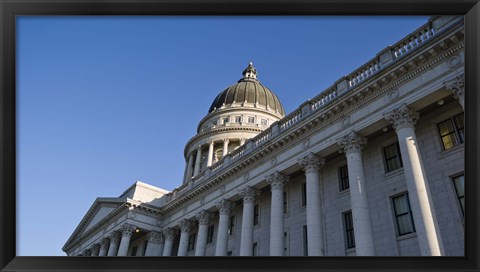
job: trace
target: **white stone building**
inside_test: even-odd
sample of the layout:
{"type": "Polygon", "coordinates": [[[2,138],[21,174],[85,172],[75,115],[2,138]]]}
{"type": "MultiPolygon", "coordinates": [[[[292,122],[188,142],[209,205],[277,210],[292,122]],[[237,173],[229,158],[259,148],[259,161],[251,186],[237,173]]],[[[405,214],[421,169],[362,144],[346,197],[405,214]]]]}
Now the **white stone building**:
{"type": "Polygon", "coordinates": [[[387,47],[365,64],[287,115],[275,94],[258,81],[256,71],[251,63],[244,71],[242,79],[219,94],[214,100],[207,115],[200,121],[196,135],[185,145],[186,168],[182,185],[170,192],[138,181],[118,197],[97,199],[63,247],[68,256],[352,256],[427,256],[431,255],[464,256],[464,25],[462,16],[437,16],[394,45],[387,47]]]}

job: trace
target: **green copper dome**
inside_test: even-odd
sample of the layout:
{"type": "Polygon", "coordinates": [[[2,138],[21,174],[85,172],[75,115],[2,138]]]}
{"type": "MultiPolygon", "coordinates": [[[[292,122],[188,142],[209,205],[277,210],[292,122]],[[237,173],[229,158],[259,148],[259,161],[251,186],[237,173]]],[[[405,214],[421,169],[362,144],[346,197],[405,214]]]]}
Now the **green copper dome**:
{"type": "Polygon", "coordinates": [[[234,104],[238,104],[247,107],[252,107],[266,110],[285,116],[285,111],[277,96],[269,89],[260,83],[257,79],[257,73],[251,62],[248,66],[242,73],[244,77],[235,84],[222,91],[214,100],[209,110],[210,113],[218,109],[231,106],[234,104]]]}

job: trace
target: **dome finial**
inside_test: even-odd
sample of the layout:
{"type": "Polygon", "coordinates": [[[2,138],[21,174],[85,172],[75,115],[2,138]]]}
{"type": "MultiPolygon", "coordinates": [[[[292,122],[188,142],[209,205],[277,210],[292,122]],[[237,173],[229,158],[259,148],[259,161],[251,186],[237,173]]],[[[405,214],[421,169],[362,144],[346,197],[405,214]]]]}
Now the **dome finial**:
{"type": "Polygon", "coordinates": [[[248,67],[244,70],[242,74],[244,75],[243,80],[248,79],[252,79],[256,80],[257,78],[257,73],[255,67],[253,67],[253,64],[250,60],[248,67]]]}

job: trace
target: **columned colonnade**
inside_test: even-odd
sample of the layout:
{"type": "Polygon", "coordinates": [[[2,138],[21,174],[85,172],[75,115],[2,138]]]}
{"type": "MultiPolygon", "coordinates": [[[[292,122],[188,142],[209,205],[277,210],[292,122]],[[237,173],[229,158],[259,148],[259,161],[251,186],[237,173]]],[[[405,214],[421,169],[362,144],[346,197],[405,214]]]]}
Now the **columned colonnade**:
{"type": "MultiPolygon", "coordinates": [[[[420,250],[422,256],[437,256],[443,254],[443,247],[436,220],[427,180],[418,148],[414,127],[419,115],[405,104],[383,115],[395,129],[398,138],[406,182],[420,250]]],[[[355,235],[356,256],[372,256],[376,255],[368,202],[362,155],[362,149],[366,143],[366,139],[354,131],[350,132],[336,140],[346,157],[348,170],[352,216],[355,235]]],[[[321,179],[319,173],[326,160],[310,152],[297,161],[305,173],[307,201],[306,212],[308,247],[308,256],[322,256],[326,255],[323,237],[322,204],[320,189],[321,179]]],[[[212,213],[202,210],[192,219],[182,219],[176,228],[166,228],[162,233],[154,231],[147,234],[148,241],[145,256],[171,256],[174,240],[180,228],[180,239],[177,256],[186,256],[191,229],[195,226],[193,219],[199,222],[196,240],[195,256],[205,256],[208,227],[212,218],[212,213]]],[[[275,170],[273,173],[265,177],[271,189],[271,215],[269,256],[283,256],[283,244],[284,222],[283,191],[289,177],[275,170]]],[[[126,256],[132,234],[136,227],[126,223],[122,228],[83,252],[83,256],[126,256]]],[[[243,198],[240,256],[251,256],[253,244],[254,207],[259,191],[251,187],[246,187],[237,193],[243,198]]],[[[215,205],[219,213],[216,241],[215,256],[227,256],[228,229],[229,217],[234,204],[225,198],[215,205]]]]}

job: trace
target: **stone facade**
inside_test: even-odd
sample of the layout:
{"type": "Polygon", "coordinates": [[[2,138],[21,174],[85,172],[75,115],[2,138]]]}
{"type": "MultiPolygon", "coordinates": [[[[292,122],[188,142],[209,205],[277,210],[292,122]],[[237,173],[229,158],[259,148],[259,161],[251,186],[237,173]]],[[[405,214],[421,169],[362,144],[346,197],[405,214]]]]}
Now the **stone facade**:
{"type": "Polygon", "coordinates": [[[463,123],[464,101],[464,38],[463,17],[436,16],[396,44],[385,49],[369,62],[284,117],[240,106],[234,111],[247,115],[257,113],[270,118],[269,126],[256,130],[230,130],[205,127],[220,111],[208,114],[199,125],[198,135],[194,136],[185,149],[186,169],[183,184],[170,192],[140,182],[136,183],[118,198],[98,198],[62,249],[70,256],[226,256],[436,256],[464,256],[463,178],[464,170],[464,127],[463,123]],[[210,138],[238,141],[238,145],[232,146],[217,160],[207,161],[208,165],[195,169],[196,146],[201,144],[203,153],[210,138]]]}

